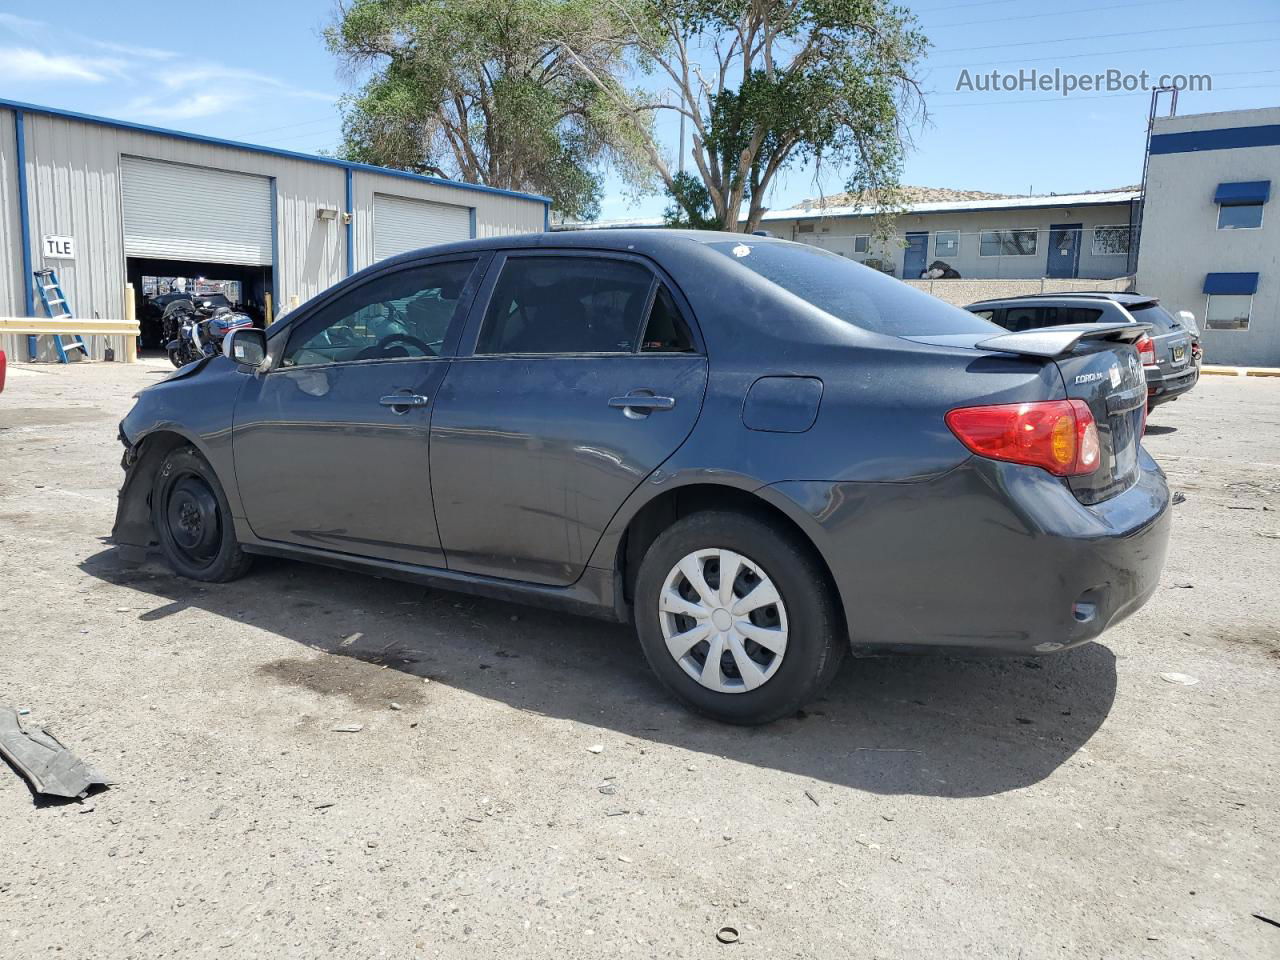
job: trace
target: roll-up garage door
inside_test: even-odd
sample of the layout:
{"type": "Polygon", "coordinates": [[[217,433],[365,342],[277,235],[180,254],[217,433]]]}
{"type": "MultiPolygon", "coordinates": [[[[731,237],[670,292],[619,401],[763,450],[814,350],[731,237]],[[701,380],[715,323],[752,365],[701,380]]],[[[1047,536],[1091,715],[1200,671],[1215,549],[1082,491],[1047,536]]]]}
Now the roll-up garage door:
{"type": "Polygon", "coordinates": [[[121,157],[121,167],[125,247],[127,256],[252,265],[272,265],[272,186],[267,177],[131,157],[121,157]]]}
{"type": "Polygon", "coordinates": [[[471,213],[468,207],[435,203],[379,194],[374,197],[374,260],[378,261],[408,251],[441,243],[467,239],[471,236],[471,213]]]}

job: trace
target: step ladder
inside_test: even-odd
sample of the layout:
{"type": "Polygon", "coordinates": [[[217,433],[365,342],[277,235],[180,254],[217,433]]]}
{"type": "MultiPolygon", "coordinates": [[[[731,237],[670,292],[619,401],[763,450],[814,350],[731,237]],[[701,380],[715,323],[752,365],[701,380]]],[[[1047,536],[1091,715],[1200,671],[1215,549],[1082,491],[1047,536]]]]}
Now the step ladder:
{"type": "MultiPolygon", "coordinates": [[[[33,272],[34,282],[49,318],[55,320],[74,317],[69,304],[61,288],[55,272],[52,268],[45,268],[33,272]]],[[[53,338],[59,362],[64,364],[68,362],[68,351],[80,350],[86,359],[90,355],[81,335],[73,335],[71,342],[64,342],[62,334],[54,334],[53,338]]],[[[36,354],[36,336],[28,337],[28,350],[33,360],[36,354]]]]}

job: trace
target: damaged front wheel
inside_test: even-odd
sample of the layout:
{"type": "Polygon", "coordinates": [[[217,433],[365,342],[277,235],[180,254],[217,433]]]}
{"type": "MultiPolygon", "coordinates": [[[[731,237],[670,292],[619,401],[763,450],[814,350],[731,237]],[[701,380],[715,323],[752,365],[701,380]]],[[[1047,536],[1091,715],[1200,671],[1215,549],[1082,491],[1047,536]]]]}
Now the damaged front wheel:
{"type": "Polygon", "coordinates": [[[156,473],[151,499],[152,519],[162,553],[175,572],[184,577],[207,582],[226,582],[242,576],[251,565],[251,558],[242,551],[236,539],[227,500],[215,473],[204,458],[193,447],[179,447],[168,454],[156,473]]]}

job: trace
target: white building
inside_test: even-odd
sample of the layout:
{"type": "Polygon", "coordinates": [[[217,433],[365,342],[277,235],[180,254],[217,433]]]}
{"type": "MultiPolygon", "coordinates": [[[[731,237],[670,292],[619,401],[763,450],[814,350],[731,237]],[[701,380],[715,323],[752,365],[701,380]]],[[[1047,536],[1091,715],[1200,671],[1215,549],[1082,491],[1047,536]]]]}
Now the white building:
{"type": "MultiPolygon", "coordinates": [[[[352,273],[395,253],[450,240],[546,230],[550,200],[542,197],[25,104],[0,99],[0,316],[44,316],[32,272],[53,267],[76,316],[120,318],[125,312],[126,281],[140,297],[143,276],[207,277],[239,283],[245,298],[278,316],[352,273]]],[[[0,346],[12,359],[28,359],[27,338],[0,337],[0,346]]],[[[101,358],[108,338],[91,338],[90,355],[101,358]]],[[[47,358],[48,343],[38,345],[47,358]]]]}
{"type": "MultiPolygon", "coordinates": [[[[895,222],[895,236],[886,243],[874,240],[871,211],[864,207],[826,204],[766,211],[760,227],[777,237],[816,245],[861,262],[869,262],[902,279],[916,279],[936,261],[942,260],[966,279],[1113,279],[1132,274],[1130,256],[1130,217],[1139,192],[1129,190],[1063,195],[1013,197],[989,195],[976,199],[921,200],[907,203],[895,222]]],[[[662,226],[659,218],[582,224],[587,227],[662,226]]],[[[916,196],[965,196],[957,191],[908,187],[916,196]]]]}
{"type": "Polygon", "coordinates": [[[1137,278],[1138,290],[1158,296],[1168,309],[1193,311],[1202,327],[1206,361],[1213,363],[1280,366],[1280,213],[1270,206],[1272,178],[1280,178],[1280,107],[1160,118],[1155,122],[1150,149],[1137,278]]]}

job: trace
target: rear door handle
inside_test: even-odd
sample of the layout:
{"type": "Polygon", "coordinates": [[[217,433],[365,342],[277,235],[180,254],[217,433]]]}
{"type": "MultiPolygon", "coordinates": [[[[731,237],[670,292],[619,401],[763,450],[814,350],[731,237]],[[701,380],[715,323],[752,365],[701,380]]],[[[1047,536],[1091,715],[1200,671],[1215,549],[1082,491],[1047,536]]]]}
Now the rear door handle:
{"type": "Polygon", "coordinates": [[[629,394],[629,395],[610,398],[608,402],[609,406],[615,408],[652,411],[657,410],[670,410],[674,408],[676,402],[674,397],[658,396],[646,394],[629,394]]]}
{"type": "Polygon", "coordinates": [[[382,406],[393,408],[397,412],[403,412],[410,408],[428,406],[429,398],[421,395],[405,394],[382,396],[379,402],[382,406]]]}

